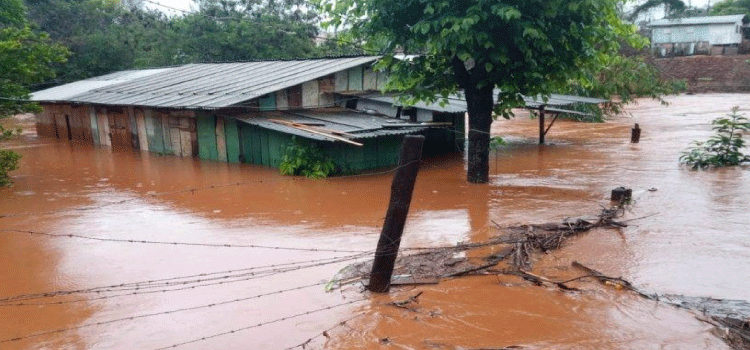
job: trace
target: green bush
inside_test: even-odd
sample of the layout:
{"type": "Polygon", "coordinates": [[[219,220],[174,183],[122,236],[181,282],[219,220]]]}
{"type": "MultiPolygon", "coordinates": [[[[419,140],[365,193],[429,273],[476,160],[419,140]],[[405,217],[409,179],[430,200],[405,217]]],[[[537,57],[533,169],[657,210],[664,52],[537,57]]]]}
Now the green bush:
{"type": "Polygon", "coordinates": [[[283,153],[279,167],[279,172],[284,175],[304,176],[310,178],[324,178],[334,173],[337,167],[333,160],[320,149],[314,145],[303,143],[294,138],[292,142],[284,147],[283,153]]]}
{"type": "MultiPolygon", "coordinates": [[[[13,151],[5,150],[0,150],[0,186],[6,186],[12,182],[9,176],[9,172],[18,169],[18,161],[21,157],[21,155],[13,151]]],[[[4,129],[0,124],[0,142],[12,136],[14,132],[4,129]]],[[[20,129],[18,131],[20,134],[20,129]]]]}
{"type": "Polygon", "coordinates": [[[713,129],[716,134],[704,142],[694,141],[693,146],[684,152],[680,158],[680,162],[692,166],[692,170],[702,169],[713,167],[734,166],[746,162],[750,162],[750,156],[743,155],[742,150],[745,146],[741,133],[750,131],[750,122],[742,115],[738,113],[739,107],[734,107],[731,114],[725,117],[721,117],[712,121],[713,129]]]}

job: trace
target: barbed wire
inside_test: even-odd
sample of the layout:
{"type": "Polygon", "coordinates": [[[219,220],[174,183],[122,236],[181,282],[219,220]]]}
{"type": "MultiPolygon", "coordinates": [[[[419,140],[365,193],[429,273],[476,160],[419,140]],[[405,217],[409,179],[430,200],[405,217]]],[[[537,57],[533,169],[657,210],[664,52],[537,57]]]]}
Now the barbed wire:
{"type": "Polygon", "coordinates": [[[304,312],[283,317],[268,321],[266,321],[244,327],[233,329],[229,331],[214,334],[198,338],[183,342],[177,343],[167,346],[158,348],[153,350],[164,350],[171,349],[190,344],[199,342],[218,337],[232,334],[246,330],[284,321],[291,319],[337,308],[365,301],[369,301],[369,298],[362,298],[343,303],[311,310],[304,312]]]}
{"type": "MultiPolygon", "coordinates": [[[[163,287],[177,287],[187,284],[196,284],[231,278],[239,278],[243,281],[278,274],[354,260],[369,255],[362,253],[349,256],[312,260],[305,262],[270,265],[262,267],[253,267],[245,269],[227,270],[231,273],[240,272],[236,274],[221,275],[225,271],[220,272],[200,274],[138,282],[125,283],[74,290],[61,290],[49,292],[26,294],[5,297],[0,299],[0,303],[10,303],[18,301],[38,299],[77,294],[83,294],[117,292],[128,290],[140,291],[145,289],[163,287]],[[266,269],[259,272],[253,271],[257,269],[266,269]],[[209,277],[214,275],[220,275],[216,277],[209,277]],[[185,278],[185,281],[178,281],[185,278]]],[[[196,287],[192,286],[187,288],[162,290],[165,291],[182,290],[196,287]]],[[[199,286],[212,285],[217,283],[199,285],[199,286]]]]}
{"type": "Polygon", "coordinates": [[[360,313],[344,320],[329,328],[308,339],[304,342],[294,346],[283,349],[286,350],[291,350],[300,347],[304,349],[308,345],[315,339],[324,335],[327,339],[329,336],[328,332],[330,332],[335,329],[343,326],[355,319],[361,317],[366,314],[360,313]]]}
{"type": "Polygon", "coordinates": [[[70,238],[99,241],[104,242],[111,242],[160,245],[209,247],[220,248],[247,248],[277,250],[299,251],[312,252],[350,253],[363,253],[367,250],[345,250],[339,249],[317,248],[288,247],[267,245],[247,244],[213,243],[189,242],[165,241],[161,241],[134,239],[129,239],[109,238],[90,236],[75,234],[58,234],[27,230],[9,229],[0,228],[0,232],[22,233],[32,235],[45,236],[55,238],[70,238]]]}
{"type": "Polygon", "coordinates": [[[331,282],[318,282],[316,283],[263,293],[241,298],[232,299],[195,306],[176,309],[158,312],[143,314],[86,324],[70,327],[35,333],[17,337],[4,339],[0,340],[0,343],[14,342],[46,335],[61,333],[80,329],[133,320],[156,316],[173,314],[188,311],[210,308],[256,299],[268,296],[281,294],[327,284],[331,282]]]}

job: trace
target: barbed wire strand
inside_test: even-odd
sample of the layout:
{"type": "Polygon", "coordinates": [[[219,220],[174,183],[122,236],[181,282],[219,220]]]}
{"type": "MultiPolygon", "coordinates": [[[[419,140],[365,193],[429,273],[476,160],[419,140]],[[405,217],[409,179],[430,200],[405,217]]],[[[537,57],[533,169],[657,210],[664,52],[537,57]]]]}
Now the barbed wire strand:
{"type": "Polygon", "coordinates": [[[317,248],[289,247],[251,244],[210,243],[190,242],[166,241],[161,241],[134,239],[109,238],[90,236],[75,234],[57,234],[38,231],[11,229],[0,228],[0,232],[8,232],[51,237],[54,238],[72,238],[108,242],[161,245],[182,246],[214,247],[219,248],[249,248],[260,249],[317,252],[344,253],[365,253],[365,250],[345,250],[339,249],[317,248]]]}
{"type": "MultiPolygon", "coordinates": [[[[135,282],[96,287],[74,290],[61,290],[50,292],[26,294],[7,297],[0,299],[0,302],[12,302],[16,301],[37,299],[76,294],[98,293],[116,291],[114,292],[132,289],[139,290],[147,288],[154,285],[153,281],[164,283],[164,281],[170,282],[184,277],[171,278],[141,282],[135,282]]],[[[201,283],[214,281],[218,279],[236,278],[243,277],[252,277],[263,274],[278,274],[310,268],[322,266],[359,259],[360,258],[366,256],[366,254],[356,254],[349,256],[322,259],[310,261],[312,263],[293,265],[282,268],[275,268],[259,272],[255,272],[243,273],[239,275],[229,275],[205,278],[203,275],[207,276],[212,274],[203,274],[187,276],[187,278],[198,277],[202,278],[197,280],[173,282],[168,286],[177,286],[190,283],[201,283]]],[[[241,269],[236,271],[244,272],[248,269],[241,269]]]]}
{"type": "Polygon", "coordinates": [[[179,343],[177,343],[167,346],[158,348],[153,350],[164,350],[171,349],[190,344],[199,342],[218,337],[232,334],[246,330],[284,321],[295,318],[313,314],[319,312],[325,311],[357,303],[370,300],[369,298],[362,298],[343,303],[324,307],[276,319],[262,322],[244,327],[233,329],[229,331],[214,334],[179,343]]]}
{"type": "Polygon", "coordinates": [[[283,349],[286,350],[290,350],[301,347],[303,349],[315,339],[322,336],[329,337],[328,333],[337,328],[341,327],[354,320],[365,315],[365,313],[361,313],[356,315],[355,315],[346,319],[327,329],[308,339],[304,342],[294,346],[283,349]]]}
{"type": "Polygon", "coordinates": [[[315,283],[270,292],[262,293],[246,297],[227,300],[189,307],[151,313],[137,315],[115,319],[93,323],[91,323],[48,331],[40,332],[22,336],[0,340],[0,343],[14,342],[46,335],[61,333],[80,329],[133,320],[156,316],[172,314],[189,311],[216,307],[260,298],[273,295],[277,295],[285,293],[327,284],[330,282],[319,282],[315,283]]]}

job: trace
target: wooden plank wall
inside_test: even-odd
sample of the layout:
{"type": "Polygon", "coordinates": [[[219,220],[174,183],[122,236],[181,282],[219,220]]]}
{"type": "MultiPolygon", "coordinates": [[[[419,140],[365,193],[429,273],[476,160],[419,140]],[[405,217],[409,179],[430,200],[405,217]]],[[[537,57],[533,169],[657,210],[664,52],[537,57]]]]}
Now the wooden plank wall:
{"type": "Polygon", "coordinates": [[[220,117],[216,117],[215,130],[214,130],[216,137],[217,152],[218,160],[226,162],[227,160],[226,135],[225,135],[224,118],[220,117]]]}
{"type": "Polygon", "coordinates": [[[334,92],[374,91],[384,91],[387,80],[387,76],[383,73],[374,71],[371,67],[359,66],[344,71],[336,72],[334,76],[334,92]]]}
{"type": "Polygon", "coordinates": [[[196,115],[196,126],[199,158],[210,160],[219,160],[219,155],[217,137],[217,118],[212,115],[200,113],[201,114],[196,115]]]}
{"type": "Polygon", "coordinates": [[[68,140],[76,143],[89,144],[95,143],[96,138],[92,131],[92,127],[90,110],[87,106],[59,104],[42,104],[43,111],[36,115],[36,125],[37,134],[41,137],[57,138],[64,140],[68,140]]]}
{"type": "Polygon", "coordinates": [[[235,163],[240,163],[240,141],[239,136],[238,123],[236,119],[232,118],[225,118],[224,128],[225,132],[226,149],[227,157],[227,161],[235,163]]]}

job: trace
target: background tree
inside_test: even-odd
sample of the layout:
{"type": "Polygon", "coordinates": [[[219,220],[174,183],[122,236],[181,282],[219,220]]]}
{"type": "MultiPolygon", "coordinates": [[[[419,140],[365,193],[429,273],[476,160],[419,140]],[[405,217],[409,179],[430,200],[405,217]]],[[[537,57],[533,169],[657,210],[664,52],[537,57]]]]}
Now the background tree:
{"type": "Polygon", "coordinates": [[[635,22],[641,14],[648,12],[654,9],[662,6],[666,7],[667,17],[675,16],[681,13],[686,10],[686,4],[681,0],[648,0],[635,6],[633,10],[627,15],[627,20],[631,22],[635,22]]]}
{"type": "MultiPolygon", "coordinates": [[[[34,32],[27,23],[25,15],[25,9],[21,0],[1,0],[0,5],[0,119],[18,113],[36,111],[39,106],[24,101],[29,97],[30,87],[55,75],[50,67],[52,63],[64,61],[67,53],[63,47],[51,43],[46,34],[34,32]]],[[[9,181],[8,172],[17,169],[17,162],[20,157],[17,153],[7,150],[0,150],[0,185],[6,185],[9,181]]],[[[0,124],[0,142],[11,136],[12,132],[6,130],[0,124]]]]}
{"type": "Polygon", "coordinates": [[[314,39],[318,35],[317,16],[313,11],[304,8],[304,2],[299,0],[275,1],[271,0],[201,0],[198,11],[173,20],[176,35],[182,42],[180,48],[181,62],[240,61],[273,58],[299,58],[308,57],[317,53],[314,39]]]}
{"type": "Polygon", "coordinates": [[[411,92],[416,99],[431,100],[462,90],[467,102],[469,118],[468,181],[474,183],[488,183],[490,127],[494,111],[505,118],[511,116],[511,109],[523,105],[522,95],[543,95],[558,91],[570,80],[580,78],[586,68],[592,67],[605,58],[617,53],[618,41],[624,38],[634,40],[635,28],[618,19],[617,0],[516,0],[492,1],[406,0],[402,1],[378,0],[347,0],[321,4],[333,17],[329,24],[348,26],[352,31],[387,42],[386,54],[380,66],[391,70],[388,88],[411,92]],[[394,59],[394,55],[400,52],[418,55],[408,60],[394,59]],[[500,91],[496,104],[492,93],[496,88],[500,91]]]}
{"type": "Polygon", "coordinates": [[[710,14],[713,15],[728,15],[745,14],[750,16],[750,0],[724,0],[716,3],[711,9],[710,14]]]}

